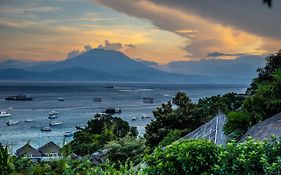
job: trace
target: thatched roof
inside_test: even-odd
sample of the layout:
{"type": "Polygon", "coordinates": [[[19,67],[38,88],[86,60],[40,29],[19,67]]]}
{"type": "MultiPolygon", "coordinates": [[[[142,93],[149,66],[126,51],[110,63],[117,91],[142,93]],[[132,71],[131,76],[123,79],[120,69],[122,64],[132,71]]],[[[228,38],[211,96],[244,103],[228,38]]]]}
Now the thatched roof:
{"type": "Polygon", "coordinates": [[[189,133],[185,136],[182,138],[191,139],[198,138],[207,139],[212,141],[216,144],[225,144],[226,142],[226,137],[223,130],[224,125],[226,121],[226,118],[224,114],[218,114],[217,116],[210,121],[203,125],[193,131],[189,133]]]}
{"type": "Polygon", "coordinates": [[[44,145],[39,148],[38,147],[38,151],[44,154],[57,153],[59,154],[60,153],[60,149],[61,149],[58,145],[51,141],[51,142],[48,143],[44,145]]]}
{"type": "Polygon", "coordinates": [[[261,140],[272,137],[272,135],[275,135],[277,138],[281,136],[281,113],[279,113],[257,124],[250,128],[242,138],[240,141],[245,141],[247,137],[251,137],[257,140],[261,140]]]}
{"type": "Polygon", "coordinates": [[[22,147],[17,150],[16,149],[16,154],[17,156],[32,155],[32,157],[41,157],[42,155],[42,154],[29,144],[28,143],[26,144],[22,147]]]}

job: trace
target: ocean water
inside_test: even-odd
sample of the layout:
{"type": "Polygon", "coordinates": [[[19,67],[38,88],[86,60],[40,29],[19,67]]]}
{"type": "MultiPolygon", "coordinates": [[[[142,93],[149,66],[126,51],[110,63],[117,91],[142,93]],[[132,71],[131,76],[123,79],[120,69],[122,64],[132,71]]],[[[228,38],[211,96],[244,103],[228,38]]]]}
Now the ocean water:
{"type": "MultiPolygon", "coordinates": [[[[121,114],[115,115],[127,121],[133,126],[137,126],[140,137],[145,133],[144,126],[153,119],[152,111],[163,103],[172,99],[178,91],[186,92],[191,99],[196,102],[201,98],[229,92],[243,93],[248,85],[208,85],[180,84],[135,83],[92,83],[78,82],[74,83],[42,82],[23,82],[19,83],[7,82],[0,82],[0,111],[6,111],[11,113],[11,117],[5,118],[0,118],[0,142],[5,145],[8,144],[13,151],[29,141],[34,147],[38,147],[50,141],[53,141],[61,146],[64,140],[63,134],[67,131],[75,131],[76,126],[82,127],[86,125],[87,121],[93,118],[94,114],[100,112],[110,107],[116,107],[122,110],[121,114]],[[5,97],[21,93],[28,94],[33,97],[33,101],[6,101],[5,97]],[[45,126],[49,126],[50,121],[61,121],[64,125],[53,127],[51,132],[41,132],[41,127],[45,126]],[[57,119],[51,120],[47,118],[50,111],[55,111],[59,112],[57,119]],[[154,98],[154,103],[150,104],[143,103],[142,97],[150,97],[154,98]],[[11,126],[5,124],[10,120],[14,120],[19,121],[19,124],[11,126]],[[92,102],[95,97],[103,98],[101,102],[92,102]],[[152,117],[149,119],[140,119],[143,114],[152,117]],[[27,123],[23,121],[27,118],[31,118],[35,121],[27,123]],[[66,101],[58,101],[58,98],[64,98],[66,101]],[[132,118],[139,118],[133,122],[132,118]],[[108,88],[112,86],[115,88],[108,88]]],[[[65,142],[69,142],[72,138],[66,138],[65,142]]]]}

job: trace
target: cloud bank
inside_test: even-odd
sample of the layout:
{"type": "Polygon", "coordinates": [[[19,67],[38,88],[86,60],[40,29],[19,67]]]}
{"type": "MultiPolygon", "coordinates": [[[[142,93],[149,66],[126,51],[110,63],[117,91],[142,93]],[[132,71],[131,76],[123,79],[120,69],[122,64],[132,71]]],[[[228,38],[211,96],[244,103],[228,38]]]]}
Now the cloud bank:
{"type": "Polygon", "coordinates": [[[128,0],[93,0],[96,2],[107,7],[109,7],[119,12],[142,19],[148,20],[157,28],[175,33],[180,36],[186,38],[186,45],[180,47],[185,50],[187,59],[199,59],[204,58],[208,53],[215,52],[259,54],[259,55],[277,51],[281,44],[281,25],[279,21],[281,17],[280,8],[281,3],[279,1],[275,3],[272,10],[265,6],[261,1],[243,0],[232,1],[218,0],[199,1],[189,0],[138,0],[134,1],[128,0]]]}

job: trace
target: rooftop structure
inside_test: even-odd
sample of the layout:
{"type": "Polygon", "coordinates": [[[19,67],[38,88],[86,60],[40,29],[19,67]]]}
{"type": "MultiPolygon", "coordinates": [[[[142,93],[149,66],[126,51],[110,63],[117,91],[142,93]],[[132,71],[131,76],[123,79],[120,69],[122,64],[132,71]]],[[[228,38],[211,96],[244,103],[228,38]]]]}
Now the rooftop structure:
{"type": "Polygon", "coordinates": [[[216,144],[225,144],[226,142],[226,136],[223,131],[223,128],[226,121],[226,118],[224,114],[218,114],[217,116],[210,121],[203,125],[191,132],[187,134],[184,138],[192,139],[193,138],[200,138],[207,139],[212,141],[216,144]]]}

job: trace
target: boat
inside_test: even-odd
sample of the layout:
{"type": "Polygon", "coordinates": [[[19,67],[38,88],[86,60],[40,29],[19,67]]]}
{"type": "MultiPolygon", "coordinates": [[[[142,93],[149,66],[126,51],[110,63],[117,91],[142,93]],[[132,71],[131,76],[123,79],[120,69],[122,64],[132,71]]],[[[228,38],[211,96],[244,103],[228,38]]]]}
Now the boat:
{"type": "Polygon", "coordinates": [[[58,98],[58,101],[64,101],[64,98],[58,98]]]}
{"type": "Polygon", "coordinates": [[[57,115],[60,114],[56,111],[51,111],[50,113],[49,111],[49,116],[57,115]]]}
{"type": "Polygon", "coordinates": [[[137,120],[137,118],[135,117],[133,117],[132,120],[133,121],[137,120]]]}
{"type": "Polygon", "coordinates": [[[57,115],[49,115],[49,117],[47,118],[52,119],[56,119],[57,117],[57,115]]]}
{"type": "Polygon", "coordinates": [[[115,87],[113,86],[106,86],[103,88],[112,89],[115,87]]]}
{"type": "Polygon", "coordinates": [[[94,117],[97,118],[102,117],[107,115],[107,113],[99,112],[100,113],[96,113],[94,117]]]}
{"type": "Polygon", "coordinates": [[[55,121],[53,122],[52,122],[48,125],[53,126],[57,126],[62,125],[62,122],[55,121]]]}
{"type": "Polygon", "coordinates": [[[0,117],[10,117],[11,115],[11,114],[5,111],[0,111],[0,117]]]}
{"type": "Polygon", "coordinates": [[[33,100],[33,97],[30,96],[26,94],[19,94],[15,96],[10,96],[5,98],[5,100],[9,100],[22,101],[29,101],[33,100]]]}
{"type": "Polygon", "coordinates": [[[35,120],[31,118],[27,118],[23,120],[25,121],[23,122],[33,122],[35,120]]]}
{"type": "Polygon", "coordinates": [[[11,107],[9,107],[8,110],[13,110],[13,108],[11,107]]]}
{"type": "Polygon", "coordinates": [[[63,135],[65,136],[63,137],[71,137],[75,134],[74,133],[70,131],[66,131],[63,135]]]}
{"type": "Polygon", "coordinates": [[[42,126],[41,131],[45,131],[50,132],[51,130],[51,128],[47,126],[44,127],[43,128],[42,126]]]}
{"type": "Polygon", "coordinates": [[[103,100],[99,97],[97,97],[92,99],[94,100],[92,101],[97,102],[101,102],[103,100]]]}
{"type": "Polygon", "coordinates": [[[141,118],[144,119],[151,118],[151,117],[144,114],[142,114],[141,118]]]}
{"type": "Polygon", "coordinates": [[[108,108],[102,113],[111,114],[111,115],[114,114],[120,114],[121,113],[121,109],[119,108],[108,108]]]}
{"type": "Polygon", "coordinates": [[[154,103],[154,98],[149,98],[145,97],[147,98],[143,98],[143,103],[154,103]]]}
{"type": "Polygon", "coordinates": [[[9,126],[18,124],[19,122],[18,121],[10,120],[6,123],[8,126],[9,126]]]}

